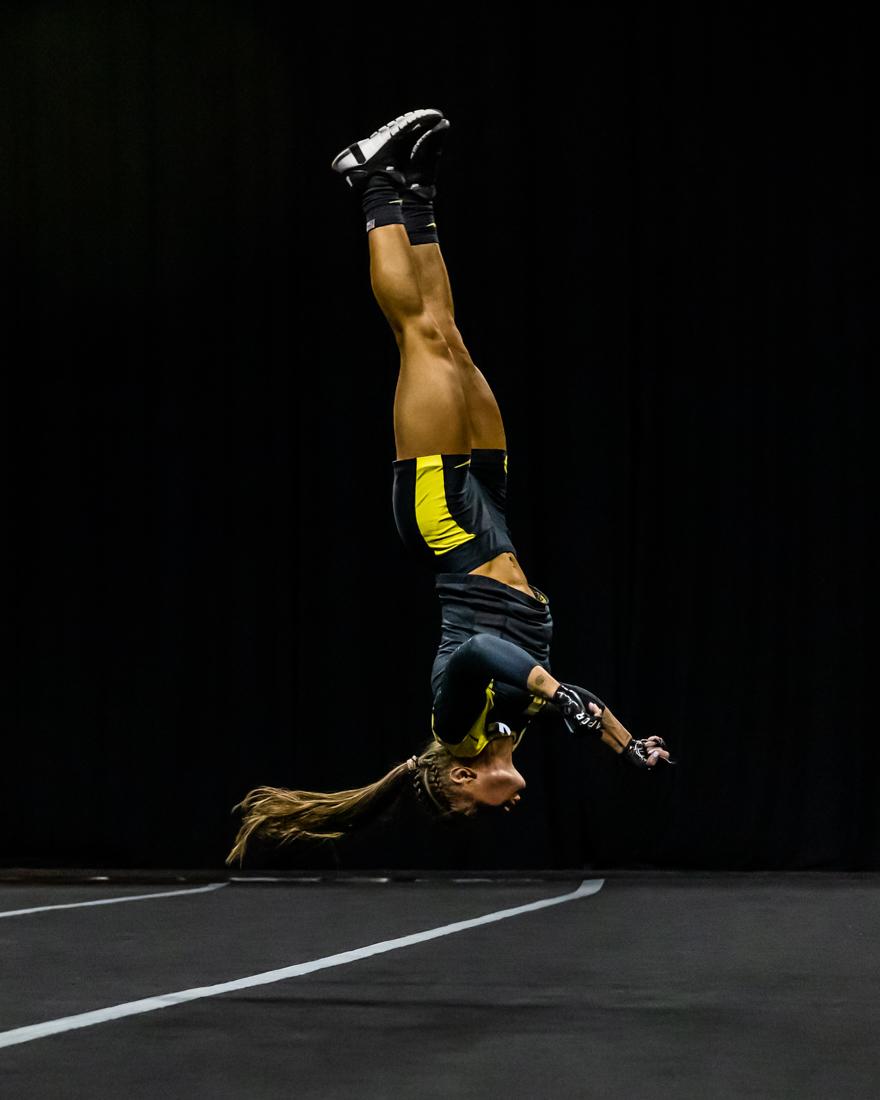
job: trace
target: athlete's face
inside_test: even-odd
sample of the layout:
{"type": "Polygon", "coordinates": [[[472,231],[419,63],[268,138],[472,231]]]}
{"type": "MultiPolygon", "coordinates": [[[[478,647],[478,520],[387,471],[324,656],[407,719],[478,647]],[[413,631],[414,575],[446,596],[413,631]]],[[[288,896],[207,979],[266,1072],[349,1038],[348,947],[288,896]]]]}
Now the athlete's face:
{"type": "Polygon", "coordinates": [[[520,793],[526,786],[525,780],[513,764],[512,757],[512,742],[508,737],[491,742],[480,756],[468,765],[452,769],[452,780],[461,784],[462,792],[466,794],[475,812],[483,809],[502,808],[507,812],[520,802],[520,793]]]}
{"type": "Polygon", "coordinates": [[[484,808],[502,808],[507,812],[520,802],[520,793],[525,787],[525,781],[519,772],[514,768],[510,771],[488,771],[479,773],[477,779],[470,789],[477,810],[484,808]]]}

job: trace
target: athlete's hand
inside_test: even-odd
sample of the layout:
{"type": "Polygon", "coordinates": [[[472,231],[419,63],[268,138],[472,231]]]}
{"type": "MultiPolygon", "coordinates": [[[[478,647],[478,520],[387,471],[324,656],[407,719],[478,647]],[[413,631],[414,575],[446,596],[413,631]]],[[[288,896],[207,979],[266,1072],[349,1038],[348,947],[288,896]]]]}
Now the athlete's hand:
{"type": "Polygon", "coordinates": [[[561,682],[548,702],[561,714],[564,723],[569,732],[578,735],[595,732],[601,729],[601,717],[603,710],[594,702],[584,700],[575,688],[561,682]]]}
{"type": "Polygon", "coordinates": [[[624,754],[631,763],[640,768],[651,768],[660,763],[674,763],[671,759],[664,740],[656,735],[643,740],[632,740],[624,750],[624,754]]]}

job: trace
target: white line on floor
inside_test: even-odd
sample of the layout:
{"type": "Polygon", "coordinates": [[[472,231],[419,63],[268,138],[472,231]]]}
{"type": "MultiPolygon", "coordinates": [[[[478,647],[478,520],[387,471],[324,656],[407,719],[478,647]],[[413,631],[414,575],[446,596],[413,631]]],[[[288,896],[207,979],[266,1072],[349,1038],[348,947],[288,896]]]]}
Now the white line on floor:
{"type": "Polygon", "coordinates": [[[140,895],[132,895],[45,906],[20,909],[0,912],[0,918],[20,916],[50,911],[90,906],[106,905],[127,902],[147,900],[213,891],[225,886],[227,882],[220,882],[200,887],[151,893],[140,895]]]}
{"type": "Polygon", "coordinates": [[[409,946],[595,894],[602,888],[604,880],[585,880],[577,890],[566,894],[487,914],[483,916],[450,924],[318,959],[217,984],[150,997],[105,1008],[0,1032],[0,1047],[7,1047],[60,1033],[226,993],[268,984],[312,973],[319,970],[342,965],[409,946]]]}

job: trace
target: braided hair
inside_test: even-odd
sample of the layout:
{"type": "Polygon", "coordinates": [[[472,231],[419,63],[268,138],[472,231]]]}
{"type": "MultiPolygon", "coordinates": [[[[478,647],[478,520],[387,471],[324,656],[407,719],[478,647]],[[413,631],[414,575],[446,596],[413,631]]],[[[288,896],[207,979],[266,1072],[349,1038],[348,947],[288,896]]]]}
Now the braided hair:
{"type": "Polygon", "coordinates": [[[468,816],[471,809],[462,807],[456,795],[456,789],[449,777],[450,768],[458,761],[441,742],[435,740],[428,744],[420,755],[414,755],[407,762],[410,773],[412,787],[419,805],[432,816],[448,819],[462,815],[468,816]]]}
{"type": "Polygon", "coordinates": [[[419,804],[433,816],[447,820],[471,813],[456,798],[456,789],[449,777],[449,770],[458,761],[440,742],[431,741],[422,752],[397,765],[376,782],[360,788],[335,792],[316,792],[263,786],[251,790],[234,809],[241,810],[243,815],[232,849],[226,859],[227,864],[242,862],[249,842],[254,837],[284,845],[297,840],[330,840],[339,838],[369,823],[392,805],[409,785],[415,794],[419,804]]]}

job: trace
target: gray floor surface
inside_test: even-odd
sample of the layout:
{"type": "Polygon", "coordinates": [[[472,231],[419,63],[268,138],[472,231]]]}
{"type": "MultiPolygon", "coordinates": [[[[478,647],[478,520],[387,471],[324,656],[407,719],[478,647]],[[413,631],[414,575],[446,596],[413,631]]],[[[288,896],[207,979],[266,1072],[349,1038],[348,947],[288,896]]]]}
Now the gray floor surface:
{"type": "MultiPolygon", "coordinates": [[[[394,1098],[509,1097],[658,1098],[879,1098],[880,1088],[880,875],[610,875],[598,894],[302,976],[0,1048],[0,1095],[6,1100],[69,1098],[394,1098]]],[[[567,893],[578,881],[520,883],[234,883],[209,892],[0,918],[0,1032],[143,998],[232,980],[567,893]]],[[[0,911],[188,888],[183,884],[0,884],[0,911]]]]}

